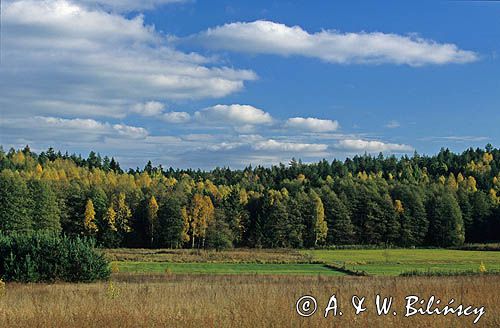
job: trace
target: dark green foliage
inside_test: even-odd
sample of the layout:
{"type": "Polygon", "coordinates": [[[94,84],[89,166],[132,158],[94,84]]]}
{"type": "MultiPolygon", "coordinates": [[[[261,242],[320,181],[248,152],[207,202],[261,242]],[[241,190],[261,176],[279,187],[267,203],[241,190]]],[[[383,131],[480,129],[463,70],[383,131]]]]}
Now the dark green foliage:
{"type": "Polygon", "coordinates": [[[226,199],[222,202],[222,208],[224,213],[223,216],[224,221],[226,222],[232,234],[232,239],[235,245],[241,244],[242,240],[242,222],[245,222],[248,218],[248,213],[240,201],[240,197],[237,189],[233,189],[226,199]]]}
{"type": "Polygon", "coordinates": [[[212,248],[218,250],[226,249],[233,247],[233,233],[228,224],[220,216],[224,214],[220,210],[216,212],[216,219],[208,226],[207,231],[207,236],[205,244],[208,248],[212,248]]]}
{"type": "Polygon", "coordinates": [[[266,218],[265,229],[266,233],[266,237],[264,246],[272,248],[277,247],[292,247],[289,243],[289,231],[291,227],[289,225],[289,218],[286,206],[283,202],[279,200],[275,200],[272,204],[267,204],[265,211],[267,213],[266,218]]]}
{"type": "Polygon", "coordinates": [[[399,217],[401,230],[400,228],[399,244],[407,247],[410,246],[420,246],[424,244],[429,225],[425,208],[419,188],[409,185],[397,185],[393,191],[393,199],[402,201],[403,211],[399,217]]]}
{"type": "Polygon", "coordinates": [[[71,282],[89,282],[106,279],[110,276],[109,264],[103,255],[95,250],[93,240],[77,237],[71,238],[50,233],[37,232],[28,234],[12,234],[8,235],[0,234],[0,276],[7,281],[36,282],[66,281],[71,282]]]}
{"type": "Polygon", "coordinates": [[[179,200],[175,197],[167,197],[160,207],[158,213],[158,217],[159,225],[157,234],[158,246],[161,247],[178,248],[182,246],[183,240],[182,235],[184,223],[181,214],[181,205],[179,200]]]}
{"type": "Polygon", "coordinates": [[[33,179],[28,182],[28,187],[30,199],[29,206],[29,211],[33,225],[33,229],[39,231],[39,230],[44,231],[55,232],[57,233],[61,231],[60,216],[60,211],[58,202],[56,196],[48,182],[36,179],[33,179]]]}
{"type": "Polygon", "coordinates": [[[325,214],[325,218],[329,228],[326,243],[330,245],[334,244],[339,245],[347,245],[353,243],[354,239],[354,227],[351,221],[348,209],[345,205],[333,191],[327,187],[323,187],[321,190],[321,198],[323,202],[325,214]]]}
{"type": "Polygon", "coordinates": [[[29,211],[28,204],[28,190],[24,180],[20,177],[18,173],[8,170],[0,172],[0,231],[11,232],[26,232],[32,230],[32,222],[29,211]]]}
{"type": "Polygon", "coordinates": [[[491,215],[491,210],[492,208],[489,197],[482,191],[477,191],[471,195],[470,199],[472,223],[468,230],[468,234],[469,236],[468,240],[472,242],[480,242],[484,237],[484,232],[486,232],[488,227],[488,221],[491,215]]]}
{"type": "Polygon", "coordinates": [[[428,235],[429,244],[442,247],[457,246],[463,244],[465,237],[465,230],[461,211],[457,201],[452,192],[442,187],[434,191],[434,197],[430,198],[428,203],[427,210],[430,219],[430,223],[428,235]]]}

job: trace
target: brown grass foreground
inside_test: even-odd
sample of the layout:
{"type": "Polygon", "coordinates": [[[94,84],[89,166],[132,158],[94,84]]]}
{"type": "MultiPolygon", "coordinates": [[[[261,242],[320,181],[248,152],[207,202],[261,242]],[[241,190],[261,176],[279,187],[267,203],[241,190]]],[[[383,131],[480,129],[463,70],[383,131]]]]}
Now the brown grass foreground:
{"type": "Polygon", "coordinates": [[[428,327],[471,327],[475,316],[429,316],[417,315],[408,318],[404,317],[405,296],[413,294],[425,298],[435,295],[446,303],[452,298],[465,305],[485,306],[486,312],[475,327],[500,327],[500,313],[497,305],[500,282],[500,276],[448,277],[328,277],[315,276],[303,277],[292,276],[232,275],[148,275],[116,274],[112,283],[76,284],[7,284],[5,293],[0,300],[0,327],[225,327],[428,327]],[[309,318],[300,318],[295,311],[295,302],[301,295],[315,295],[318,302],[318,312],[309,318]],[[398,315],[377,316],[374,306],[374,298],[377,293],[394,297],[393,310],[397,311],[398,315]],[[323,318],[323,312],[329,298],[334,292],[337,296],[343,316],[323,318]],[[355,317],[350,300],[354,294],[367,297],[365,303],[367,311],[355,317]]]}

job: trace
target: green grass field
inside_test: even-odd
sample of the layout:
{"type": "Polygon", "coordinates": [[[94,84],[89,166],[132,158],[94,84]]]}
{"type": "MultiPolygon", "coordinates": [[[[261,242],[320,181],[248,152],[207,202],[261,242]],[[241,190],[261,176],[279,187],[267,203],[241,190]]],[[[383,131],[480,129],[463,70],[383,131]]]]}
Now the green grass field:
{"type": "Polygon", "coordinates": [[[242,249],[217,252],[213,251],[167,250],[156,251],[152,250],[130,250],[109,250],[106,254],[112,254],[120,272],[131,273],[162,273],[167,272],[183,274],[250,274],[345,275],[331,268],[327,268],[322,264],[330,264],[356,271],[363,271],[370,275],[382,275],[396,276],[409,271],[453,272],[478,271],[482,262],[488,271],[500,271],[500,251],[477,251],[438,249],[398,249],[348,250],[262,250],[242,249]]]}
{"type": "Polygon", "coordinates": [[[477,270],[482,262],[488,270],[500,270],[500,252],[492,251],[468,251],[441,249],[378,249],[376,250],[308,250],[303,252],[312,256],[313,259],[326,263],[331,263],[360,271],[364,271],[371,275],[398,275],[404,272],[415,270],[424,271],[438,271],[442,272],[459,271],[477,270]]]}
{"type": "Polygon", "coordinates": [[[192,274],[277,274],[286,275],[290,274],[303,275],[344,275],[343,273],[335,271],[326,267],[321,264],[272,264],[240,263],[177,263],[155,262],[116,262],[120,272],[149,273],[162,273],[167,272],[185,274],[189,273],[192,274]]]}

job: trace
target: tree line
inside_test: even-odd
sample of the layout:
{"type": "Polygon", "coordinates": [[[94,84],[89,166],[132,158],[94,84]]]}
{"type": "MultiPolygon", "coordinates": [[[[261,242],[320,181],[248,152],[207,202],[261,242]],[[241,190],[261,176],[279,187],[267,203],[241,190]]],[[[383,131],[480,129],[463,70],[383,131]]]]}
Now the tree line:
{"type": "Polygon", "coordinates": [[[500,151],[489,144],[483,149],[469,149],[459,154],[443,149],[435,156],[423,156],[416,153],[411,157],[361,155],[341,161],[337,160],[307,164],[292,159],[288,165],[247,167],[240,170],[217,168],[210,171],[156,167],[149,161],[143,169],[129,169],[126,173],[114,158],[103,157],[92,151],[86,159],[79,155],[56,152],[51,148],[36,155],[27,145],[24,149],[5,151],[0,147],[0,231],[4,233],[44,231],[81,236],[92,236],[102,247],[167,247],[171,248],[286,247],[298,248],[353,244],[402,246],[407,247],[435,246],[442,247],[457,246],[464,243],[500,241],[500,151]]]}

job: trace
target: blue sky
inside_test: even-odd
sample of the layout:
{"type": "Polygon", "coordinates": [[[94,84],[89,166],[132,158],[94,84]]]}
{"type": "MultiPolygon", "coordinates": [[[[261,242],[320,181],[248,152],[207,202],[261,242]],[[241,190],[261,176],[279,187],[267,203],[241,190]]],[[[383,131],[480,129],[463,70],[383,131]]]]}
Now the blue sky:
{"type": "Polygon", "coordinates": [[[458,151],[491,143],[497,147],[500,136],[500,3],[495,1],[388,2],[358,1],[278,1],[86,0],[2,1],[0,88],[0,137],[3,148],[29,146],[39,151],[52,146],[59,150],[87,154],[91,149],[118,158],[124,167],[143,166],[148,159],[163,166],[186,167],[209,169],[218,166],[242,167],[247,165],[285,163],[294,157],[308,162],[382,151],[386,154],[436,153],[442,146],[458,151]]]}

